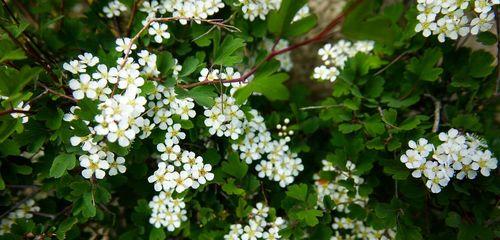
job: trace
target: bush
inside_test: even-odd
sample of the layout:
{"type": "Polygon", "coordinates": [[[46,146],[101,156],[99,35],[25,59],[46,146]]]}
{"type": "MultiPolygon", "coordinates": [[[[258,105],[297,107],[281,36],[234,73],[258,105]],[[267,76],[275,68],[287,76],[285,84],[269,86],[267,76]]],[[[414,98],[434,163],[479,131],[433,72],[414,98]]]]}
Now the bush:
{"type": "Polygon", "coordinates": [[[499,239],[498,177],[496,153],[500,152],[498,118],[499,69],[492,52],[472,46],[498,47],[498,34],[492,33],[499,1],[370,1],[356,0],[345,3],[342,13],[323,24],[309,8],[307,0],[199,0],[27,1],[2,1],[0,25],[0,141],[1,239],[394,239],[499,239]],[[298,69],[289,54],[311,44],[318,49],[318,67],[304,70],[312,77],[307,83],[291,78],[298,69]]]}

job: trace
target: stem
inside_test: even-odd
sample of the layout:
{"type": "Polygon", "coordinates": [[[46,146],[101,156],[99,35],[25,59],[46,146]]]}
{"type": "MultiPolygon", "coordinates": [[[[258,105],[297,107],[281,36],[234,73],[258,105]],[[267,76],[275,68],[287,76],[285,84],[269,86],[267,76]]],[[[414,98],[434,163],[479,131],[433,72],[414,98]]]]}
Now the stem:
{"type": "Polygon", "coordinates": [[[496,23],[497,41],[497,77],[495,89],[495,96],[497,96],[499,91],[500,85],[500,41],[498,41],[498,39],[500,36],[500,17],[498,16],[499,12],[499,7],[497,6],[495,7],[496,11],[495,17],[496,19],[496,23]]]}
{"type": "Polygon", "coordinates": [[[131,48],[133,44],[137,41],[141,34],[154,22],[168,22],[181,20],[194,21],[204,22],[210,24],[223,28],[229,31],[236,31],[240,32],[241,31],[237,28],[233,26],[225,24],[222,19],[203,19],[184,17],[169,17],[165,18],[152,18],[148,20],[141,30],[135,35],[131,38],[130,43],[126,51],[125,52],[124,61],[121,66],[122,69],[126,62],[126,60],[131,52],[131,48]]]}
{"type": "Polygon", "coordinates": [[[215,79],[211,81],[207,80],[195,83],[181,85],[177,85],[182,88],[190,88],[202,85],[207,85],[219,83],[227,83],[244,82],[258,70],[264,63],[269,61],[279,55],[289,52],[306,45],[313,43],[322,41],[326,39],[334,28],[342,21],[347,14],[354,10],[356,6],[360,4],[364,0],[358,0],[350,6],[341,14],[335,18],[318,34],[309,39],[302,41],[280,50],[273,50],[264,60],[259,63],[249,71],[239,78],[230,80],[225,80],[215,79]]]}
{"type": "Polygon", "coordinates": [[[303,107],[298,110],[309,110],[322,109],[326,109],[336,107],[344,107],[344,105],[342,104],[337,104],[333,105],[317,106],[313,106],[303,107]]]}
{"type": "Polygon", "coordinates": [[[126,32],[126,36],[130,35],[132,29],[132,25],[138,9],[138,5],[143,1],[141,0],[135,0],[131,12],[130,18],[127,25],[126,32]]]}
{"type": "Polygon", "coordinates": [[[437,132],[439,128],[440,118],[441,102],[430,94],[424,94],[424,96],[429,98],[433,101],[435,106],[434,115],[434,121],[432,129],[432,132],[435,133],[437,132]]]}

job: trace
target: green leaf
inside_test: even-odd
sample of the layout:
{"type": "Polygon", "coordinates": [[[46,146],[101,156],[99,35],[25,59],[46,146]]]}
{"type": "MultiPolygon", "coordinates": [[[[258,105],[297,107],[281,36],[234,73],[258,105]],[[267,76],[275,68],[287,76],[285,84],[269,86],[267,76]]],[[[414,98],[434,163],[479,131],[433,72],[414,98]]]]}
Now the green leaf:
{"type": "Polygon", "coordinates": [[[5,181],[4,181],[2,176],[0,173],[0,190],[4,190],[5,188],[5,181]]]}
{"type": "Polygon", "coordinates": [[[78,219],[74,217],[70,217],[66,219],[59,225],[59,226],[56,231],[56,235],[58,239],[66,239],[66,234],[78,221],[78,219]]]}
{"type": "Polygon", "coordinates": [[[6,119],[0,122],[0,143],[1,143],[7,139],[15,130],[15,128],[17,125],[19,121],[19,119],[15,119],[11,118],[12,119],[6,119]]]}
{"type": "Polygon", "coordinates": [[[295,22],[293,22],[283,34],[286,37],[300,36],[308,32],[317,25],[317,17],[314,15],[309,15],[295,22]]]}
{"type": "Polygon", "coordinates": [[[174,59],[171,53],[166,51],[162,51],[164,52],[159,53],[157,59],[157,68],[158,70],[161,74],[161,76],[165,77],[172,72],[171,70],[175,63],[174,59]]]}
{"type": "Polygon", "coordinates": [[[196,57],[192,56],[187,58],[186,59],[183,63],[181,72],[179,74],[180,77],[185,77],[191,74],[192,73],[199,67],[200,63],[200,62],[196,57]]]}
{"type": "Polygon", "coordinates": [[[0,95],[7,96],[11,96],[15,94],[20,92],[24,87],[32,81],[35,81],[42,70],[41,68],[36,67],[32,68],[26,65],[19,70],[9,67],[0,67],[0,95]]]}
{"type": "Polygon", "coordinates": [[[283,0],[280,7],[278,11],[270,13],[267,17],[268,30],[273,33],[277,36],[280,36],[288,30],[291,29],[291,24],[294,17],[301,7],[302,8],[307,2],[307,0],[283,0]]]}
{"type": "Polygon", "coordinates": [[[380,119],[378,116],[373,116],[369,118],[364,122],[364,126],[370,136],[375,136],[379,135],[385,132],[385,125],[380,119]]]}
{"type": "Polygon", "coordinates": [[[289,186],[287,191],[286,194],[286,195],[290,197],[301,201],[305,201],[307,196],[307,192],[308,188],[306,184],[296,184],[289,186]]]}
{"type": "Polygon", "coordinates": [[[494,58],[491,54],[483,50],[479,50],[472,53],[469,60],[469,68],[467,69],[468,74],[472,77],[479,78],[485,77],[491,74],[495,68],[493,64],[494,58]]]}
{"type": "Polygon", "coordinates": [[[459,214],[455,212],[451,211],[450,211],[447,216],[445,220],[446,225],[450,226],[451,227],[457,228],[459,227],[461,222],[461,218],[459,214]]]}
{"type": "Polygon", "coordinates": [[[374,98],[379,97],[382,93],[384,89],[384,85],[385,81],[382,77],[376,76],[378,77],[370,78],[364,87],[364,92],[366,97],[370,98],[374,98]]]}
{"type": "Polygon", "coordinates": [[[7,52],[5,54],[1,55],[0,62],[1,63],[6,61],[19,60],[26,59],[26,56],[23,50],[18,48],[7,52]]]}
{"type": "Polygon", "coordinates": [[[323,214],[323,212],[319,210],[315,209],[309,209],[305,210],[301,210],[296,213],[297,214],[297,218],[304,221],[308,226],[314,226],[318,224],[319,222],[318,217],[322,216],[323,214]]]}
{"type": "Polygon", "coordinates": [[[228,194],[233,195],[233,194],[236,195],[242,196],[245,194],[245,190],[236,186],[234,182],[235,182],[235,179],[231,178],[227,180],[227,183],[222,184],[222,190],[228,194]]]}
{"type": "Polygon", "coordinates": [[[214,99],[219,95],[213,90],[215,90],[213,86],[199,86],[189,90],[186,95],[194,99],[196,103],[205,107],[209,108],[213,106],[215,102],[214,99]]]}
{"type": "Polygon", "coordinates": [[[243,52],[239,50],[245,46],[244,40],[239,38],[234,38],[230,35],[224,39],[221,45],[217,50],[214,57],[214,64],[219,65],[228,66],[232,66],[238,63],[241,63],[243,59],[243,52]]]}
{"type": "Polygon", "coordinates": [[[361,129],[362,125],[361,124],[357,124],[343,123],[344,124],[340,124],[338,128],[341,133],[347,134],[358,130],[361,129]]]}
{"type": "Polygon", "coordinates": [[[23,175],[29,175],[33,172],[33,168],[29,166],[26,165],[12,164],[13,171],[16,173],[23,175]]]}
{"type": "Polygon", "coordinates": [[[49,175],[50,177],[59,178],[67,171],[65,170],[70,170],[74,168],[76,163],[76,158],[74,154],[59,154],[54,160],[50,169],[49,175]]]}
{"type": "Polygon", "coordinates": [[[222,171],[228,174],[237,178],[238,179],[242,179],[246,174],[248,169],[248,165],[241,161],[239,159],[238,155],[235,153],[229,155],[228,161],[223,162],[221,167],[222,171]]]}
{"type": "Polygon", "coordinates": [[[491,32],[487,31],[486,32],[482,32],[477,35],[477,40],[483,44],[486,45],[491,45],[496,44],[498,40],[497,41],[497,36],[491,32]]]}
{"type": "Polygon", "coordinates": [[[403,130],[410,130],[414,129],[419,125],[421,121],[419,117],[417,116],[414,116],[410,117],[405,120],[400,124],[399,128],[403,130]]]}
{"type": "Polygon", "coordinates": [[[18,155],[21,153],[19,144],[16,142],[12,140],[8,139],[7,138],[4,142],[0,143],[0,152],[3,156],[7,156],[11,155],[13,156],[18,155]]]}
{"type": "Polygon", "coordinates": [[[419,240],[423,239],[422,235],[421,234],[421,229],[418,227],[411,225],[398,224],[396,235],[396,240],[419,240]]]}
{"type": "Polygon", "coordinates": [[[261,72],[260,74],[256,74],[254,79],[246,86],[240,89],[235,93],[236,103],[241,104],[254,92],[262,93],[265,96],[271,101],[280,100],[285,100],[289,98],[289,93],[288,89],[284,86],[283,82],[287,80],[289,76],[285,73],[272,74],[268,72],[261,72]]]}
{"type": "Polygon", "coordinates": [[[166,235],[163,229],[164,228],[159,228],[153,227],[151,231],[149,236],[149,240],[162,240],[166,239],[166,235]]]}
{"type": "Polygon", "coordinates": [[[415,57],[411,59],[409,64],[406,66],[407,70],[415,75],[419,79],[427,81],[436,81],[442,73],[444,69],[434,66],[439,62],[442,57],[442,51],[438,48],[433,48],[426,50],[423,56],[419,58],[415,57]]]}

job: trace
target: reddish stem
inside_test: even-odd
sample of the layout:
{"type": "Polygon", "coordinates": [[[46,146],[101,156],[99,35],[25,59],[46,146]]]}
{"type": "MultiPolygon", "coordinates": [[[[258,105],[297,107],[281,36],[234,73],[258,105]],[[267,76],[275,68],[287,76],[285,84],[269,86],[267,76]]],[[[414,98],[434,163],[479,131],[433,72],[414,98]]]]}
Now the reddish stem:
{"type": "Polygon", "coordinates": [[[289,52],[306,45],[325,40],[334,28],[343,20],[345,16],[353,10],[359,4],[364,0],[358,0],[350,6],[341,14],[335,18],[319,33],[313,37],[297,43],[290,46],[286,48],[278,50],[273,49],[267,56],[264,60],[259,63],[249,71],[239,78],[230,80],[207,80],[199,82],[188,84],[178,85],[179,87],[184,88],[192,88],[197,86],[215,84],[223,83],[227,83],[244,82],[258,70],[264,63],[269,61],[279,55],[289,52]]]}

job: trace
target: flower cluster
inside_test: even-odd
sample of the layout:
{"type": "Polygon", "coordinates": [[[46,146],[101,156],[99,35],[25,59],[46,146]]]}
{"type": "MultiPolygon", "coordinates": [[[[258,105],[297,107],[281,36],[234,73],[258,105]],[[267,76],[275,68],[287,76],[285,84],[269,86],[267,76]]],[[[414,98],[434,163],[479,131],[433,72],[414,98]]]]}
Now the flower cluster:
{"type": "Polygon", "coordinates": [[[10,232],[11,226],[15,223],[17,219],[29,219],[33,217],[33,213],[35,212],[39,212],[41,208],[35,205],[35,201],[32,199],[28,199],[21,204],[20,204],[18,208],[8,214],[7,217],[3,218],[0,223],[0,236],[10,232]]]}
{"type": "Polygon", "coordinates": [[[415,32],[422,32],[423,36],[428,37],[435,34],[440,42],[444,42],[447,37],[455,41],[460,36],[464,37],[469,33],[473,35],[490,30],[493,25],[495,14],[492,6],[499,4],[500,1],[482,0],[418,0],[417,9],[419,13],[417,17],[419,22],[415,28],[415,32]]]}
{"type": "Polygon", "coordinates": [[[425,138],[420,138],[417,142],[410,140],[408,144],[409,148],[400,158],[401,162],[408,168],[413,170],[412,177],[426,179],[426,186],[434,193],[439,193],[443,187],[447,186],[450,180],[454,177],[460,180],[465,178],[474,179],[477,175],[478,170],[484,176],[490,176],[490,171],[497,168],[497,160],[488,149],[487,143],[482,139],[474,135],[468,133],[464,135],[457,130],[452,128],[447,132],[440,132],[439,137],[441,144],[436,147],[425,138]]]}
{"type": "Polygon", "coordinates": [[[270,11],[279,9],[279,8],[281,4],[281,0],[238,0],[241,4],[241,9],[244,15],[242,16],[246,19],[253,21],[257,18],[260,18],[261,20],[265,20],[267,15],[270,11]]]}
{"type": "Polygon", "coordinates": [[[335,217],[332,226],[336,234],[329,239],[331,240],[354,239],[374,239],[385,240],[394,239],[396,234],[395,229],[388,229],[376,230],[370,226],[366,226],[363,221],[355,220],[351,219],[347,217],[335,217]]]}
{"type": "Polygon", "coordinates": [[[123,11],[124,12],[128,10],[128,9],[124,4],[117,0],[114,0],[110,2],[109,1],[108,5],[103,8],[103,11],[107,18],[119,17],[123,11]]]}
{"type": "Polygon", "coordinates": [[[179,228],[182,222],[187,220],[185,207],[185,203],[182,198],[172,198],[172,192],[165,191],[161,191],[157,196],[156,194],[149,203],[149,207],[152,209],[152,213],[149,222],[157,228],[165,227],[168,231],[172,232],[177,228],[179,228]]]}
{"type": "MultiPolygon", "coordinates": [[[[222,0],[208,0],[210,1],[202,0],[155,0],[151,1],[144,1],[142,6],[140,10],[148,14],[147,18],[143,22],[145,25],[149,19],[161,16],[162,17],[170,16],[180,18],[179,22],[184,25],[188,23],[188,19],[206,19],[211,16],[217,13],[220,9],[224,8],[225,4],[222,0]]],[[[151,29],[150,32],[151,35],[151,29]]]]}
{"type": "MultiPolygon", "coordinates": [[[[321,170],[323,172],[333,172],[337,174],[333,180],[321,179],[318,174],[314,175],[315,183],[315,188],[318,195],[317,203],[317,207],[324,209],[324,199],[327,195],[331,199],[335,208],[334,210],[339,213],[339,216],[342,216],[350,212],[348,206],[351,204],[356,204],[363,207],[368,203],[369,199],[359,195],[359,187],[364,183],[364,179],[360,176],[354,174],[356,167],[356,165],[350,161],[347,161],[345,167],[341,168],[337,167],[331,162],[327,160],[322,160],[323,166],[321,170]],[[354,183],[355,194],[352,194],[346,187],[342,186],[339,182],[348,180],[354,183]]],[[[330,240],[351,239],[394,239],[395,233],[394,229],[388,229],[376,230],[370,226],[366,226],[363,221],[355,220],[346,217],[335,217],[332,226],[334,233],[330,240]]]]}
{"type": "Polygon", "coordinates": [[[276,125],[276,129],[279,131],[278,134],[279,137],[285,137],[289,139],[289,135],[290,136],[294,134],[294,131],[292,130],[288,130],[288,126],[286,126],[290,123],[290,119],[289,118],[285,118],[283,122],[283,124],[278,124],[276,125]]]}
{"type": "Polygon", "coordinates": [[[244,113],[235,103],[236,100],[232,97],[231,97],[224,94],[219,97],[215,99],[215,103],[213,107],[204,111],[206,118],[204,122],[207,127],[209,127],[209,133],[212,135],[216,135],[220,137],[224,136],[230,138],[234,140],[238,139],[242,132],[243,120],[245,116],[244,113]]]}
{"type": "Polygon", "coordinates": [[[269,213],[270,208],[263,203],[257,203],[255,208],[252,209],[248,217],[248,223],[244,226],[241,224],[233,224],[230,226],[230,230],[228,234],[224,235],[224,239],[229,240],[240,240],[273,239],[281,239],[282,237],[278,232],[286,227],[286,221],[280,217],[276,217],[274,220],[270,219],[271,217],[269,213]]]}
{"type": "Polygon", "coordinates": [[[374,41],[358,41],[354,43],[346,40],[341,40],[333,45],[329,43],[325,45],[319,49],[318,53],[321,58],[323,62],[323,65],[315,67],[313,77],[314,79],[323,80],[327,80],[331,82],[334,82],[342,69],[344,68],[345,64],[349,58],[353,57],[359,52],[363,53],[367,53],[371,52],[374,48],[374,41]]]}
{"type": "MultiPolygon", "coordinates": [[[[70,140],[73,146],[82,146],[82,150],[87,153],[79,157],[81,167],[85,168],[81,174],[86,178],[91,178],[94,174],[97,179],[104,179],[106,169],[109,175],[125,172],[124,158],[115,156],[113,152],[109,151],[109,144],[117,143],[120,147],[129,147],[138,134],[142,139],[150,130],[151,126],[149,120],[143,118],[146,108],[147,99],[140,95],[141,89],[145,82],[144,77],[157,76],[156,59],[155,55],[143,50],[138,54],[139,59],[138,63],[131,57],[127,59],[119,58],[116,66],[110,67],[99,63],[99,58],[87,53],[79,56],[79,60],[74,60],[64,64],[62,68],[78,76],[69,81],[69,86],[73,91],[73,97],[78,100],[87,100],[98,101],[98,112],[91,121],[83,121],[87,126],[90,133],[85,136],[73,136],[70,140]],[[101,140],[97,141],[99,135],[101,140]]],[[[136,45],[130,45],[130,39],[118,39],[116,50],[120,52],[130,48],[135,50],[136,45]]],[[[65,114],[64,119],[69,122],[78,120],[78,115],[74,112],[82,110],[77,106],[73,106],[70,113],[65,114]]]]}
{"type": "Polygon", "coordinates": [[[264,178],[266,177],[270,180],[278,182],[281,187],[285,187],[293,182],[295,177],[304,169],[301,159],[297,157],[297,154],[290,151],[288,144],[290,137],[282,138],[278,140],[272,140],[271,134],[267,129],[262,116],[254,109],[249,112],[252,118],[244,120],[242,127],[245,136],[231,146],[235,150],[239,150],[241,159],[250,164],[254,161],[260,161],[255,167],[259,177],[264,178]],[[264,156],[267,156],[267,160],[263,160],[264,156]]]}
{"type": "Polygon", "coordinates": [[[319,175],[314,175],[316,191],[318,192],[317,206],[324,209],[324,198],[328,195],[335,205],[335,210],[344,213],[349,213],[348,205],[351,203],[355,203],[361,206],[365,206],[368,201],[368,198],[360,196],[358,192],[359,186],[364,183],[364,179],[362,177],[358,176],[353,173],[356,167],[356,165],[350,161],[346,161],[345,170],[334,166],[329,160],[322,160],[323,167],[322,172],[334,172],[338,175],[332,180],[320,179],[319,175]],[[337,183],[345,180],[352,180],[355,185],[356,195],[349,194],[349,190],[345,187],[337,183]]]}

